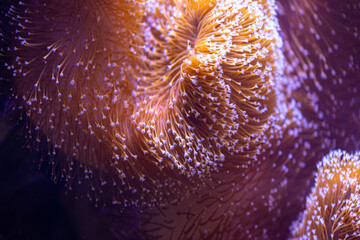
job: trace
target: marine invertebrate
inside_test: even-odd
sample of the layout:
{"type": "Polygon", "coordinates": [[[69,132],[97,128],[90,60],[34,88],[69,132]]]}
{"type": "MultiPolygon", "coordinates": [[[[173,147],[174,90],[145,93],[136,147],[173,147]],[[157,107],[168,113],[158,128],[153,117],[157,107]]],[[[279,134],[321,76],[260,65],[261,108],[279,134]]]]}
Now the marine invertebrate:
{"type": "Polygon", "coordinates": [[[360,168],[359,153],[351,154],[339,150],[331,152],[318,163],[318,171],[315,178],[315,185],[307,199],[306,210],[302,213],[297,221],[292,224],[292,237],[295,239],[358,239],[360,235],[360,209],[359,205],[360,193],[360,168]]]}
{"type": "MultiPolygon", "coordinates": [[[[310,148],[316,150],[308,157],[320,157],[321,145],[313,141],[316,132],[311,128],[305,128],[299,116],[293,116],[293,112],[289,110],[286,115],[273,121],[269,131],[273,133],[274,140],[269,140],[269,144],[259,156],[260,165],[252,166],[245,170],[232,167],[225,164],[224,171],[217,174],[213,174],[207,185],[213,187],[203,189],[191,195],[177,206],[169,206],[159,209],[144,210],[152,217],[145,228],[155,231],[154,235],[163,239],[270,239],[283,238],[286,233],[287,229],[280,229],[284,226],[280,220],[285,214],[288,218],[294,213],[289,204],[292,198],[298,199],[301,191],[306,189],[295,189],[299,192],[294,194],[293,185],[297,176],[306,166],[306,154],[310,148]],[[284,213],[281,208],[285,208],[288,212],[284,213]],[[164,225],[167,227],[157,228],[164,225]]],[[[300,185],[305,183],[296,182],[300,185]]]]}
{"type": "Polygon", "coordinates": [[[227,155],[238,155],[237,166],[246,167],[256,160],[261,144],[267,138],[264,134],[269,117],[275,105],[274,83],[281,75],[282,67],[281,44],[273,11],[273,2],[244,1],[234,6],[232,1],[137,2],[121,1],[96,3],[92,1],[50,2],[46,4],[28,1],[22,2],[9,10],[15,30],[13,97],[17,107],[26,114],[28,135],[38,143],[47,145],[54,180],[64,179],[69,188],[73,187],[74,177],[91,190],[85,194],[97,201],[100,197],[98,192],[105,190],[115,192],[113,202],[123,205],[145,205],[155,201],[176,201],[175,189],[182,191],[187,187],[201,182],[197,180],[218,169],[227,155]],[[134,21],[136,25],[128,26],[127,21],[134,21]]]}
{"type": "Polygon", "coordinates": [[[285,67],[284,76],[276,85],[278,101],[274,115],[275,121],[271,122],[270,132],[274,133],[269,144],[260,156],[259,167],[250,167],[246,172],[237,172],[231,160],[229,166],[222,169],[222,173],[211,182],[219,183],[211,190],[207,189],[192,197],[189,201],[177,207],[169,207],[156,214],[157,210],[153,210],[154,218],[150,228],[155,227],[159,224],[167,224],[168,229],[164,228],[158,231],[165,239],[170,237],[184,239],[194,236],[215,239],[237,238],[242,239],[285,239],[288,233],[287,225],[300,209],[309,185],[313,170],[318,160],[333,148],[340,147],[346,149],[356,150],[358,143],[357,130],[350,131],[351,123],[358,124],[357,115],[359,113],[357,92],[359,88],[359,55],[358,20],[359,7],[356,2],[348,2],[328,1],[324,2],[312,1],[278,1],[279,21],[284,44],[285,67]],[[345,14],[339,14],[338,9],[342,10],[345,14]],[[343,46],[342,41],[348,43],[343,46]],[[333,57],[335,53],[339,58],[333,57]]]}
{"type": "Polygon", "coordinates": [[[145,228],[158,237],[224,239],[229,238],[280,239],[287,235],[287,222],[295,216],[308,185],[306,181],[320,156],[334,147],[355,148],[358,144],[356,131],[350,132],[347,123],[358,123],[357,74],[359,68],[357,52],[348,55],[348,48],[359,43],[356,13],[360,10],[355,2],[288,1],[196,1],[52,1],[45,4],[36,0],[23,2],[10,8],[15,46],[10,53],[15,57],[9,67],[14,69],[13,102],[23,113],[30,142],[39,150],[48,149],[48,155],[43,158],[50,161],[54,180],[64,180],[66,185],[96,201],[117,203],[123,206],[157,206],[144,210],[143,217],[149,220],[145,228]],[[339,64],[331,57],[332,52],[337,54],[344,64],[339,64]],[[348,111],[347,104],[352,108],[351,118],[339,113],[348,111]],[[337,7],[350,15],[345,17],[336,12],[337,7]],[[345,29],[339,22],[345,19],[349,20],[345,29]],[[333,31],[343,37],[331,38],[333,31]],[[279,11],[280,29],[275,11],[279,11]],[[338,43],[344,40],[347,44],[343,46],[338,43]],[[321,39],[327,39],[322,46],[321,39]]]}
{"type": "MultiPolygon", "coordinates": [[[[125,28],[121,27],[124,21],[139,17],[134,4],[129,2],[87,1],[53,1],[46,3],[36,1],[20,2],[18,6],[11,6],[9,13],[14,26],[14,46],[12,50],[14,74],[13,98],[19,101],[17,106],[22,109],[27,120],[26,124],[28,137],[43,147],[42,151],[47,151],[48,158],[54,180],[65,179],[69,188],[72,187],[74,172],[80,172],[81,177],[77,178],[78,184],[90,178],[94,174],[98,180],[95,184],[101,186],[105,184],[121,188],[121,173],[118,174],[111,151],[106,150],[105,139],[97,137],[97,132],[101,127],[101,121],[109,121],[106,117],[114,113],[108,111],[111,100],[106,103],[96,100],[108,93],[126,98],[129,94],[123,91],[120,82],[115,83],[114,78],[118,78],[121,67],[114,69],[116,60],[121,61],[128,56],[131,33],[137,30],[136,24],[125,28]],[[100,173],[108,171],[110,175],[115,172],[119,176],[118,180],[114,182],[103,177],[100,173]],[[116,34],[100,35],[100,27],[103,32],[115,31],[127,33],[120,36],[116,34]],[[60,151],[65,153],[63,157],[54,158],[60,151]],[[125,9],[134,8],[130,15],[125,9]],[[92,171],[91,167],[99,169],[99,173],[92,171]],[[96,108],[99,108],[99,115],[94,115],[96,108]],[[95,100],[95,101],[86,101],[85,96],[95,100]],[[105,9],[107,13],[106,17],[101,18],[105,9]],[[111,51],[115,46],[119,46],[117,50],[111,51]],[[114,80],[108,84],[107,78],[114,80]],[[100,85],[99,78],[104,84],[100,85]],[[110,68],[114,70],[104,71],[110,68]]],[[[93,199],[97,199],[97,192],[91,191],[95,186],[89,186],[88,196],[93,199]]],[[[107,122],[109,127],[111,123],[107,122]]]]}
{"type": "Polygon", "coordinates": [[[358,1],[336,1],[330,0],[324,1],[310,0],[304,1],[292,0],[290,1],[279,1],[280,10],[279,18],[283,34],[286,63],[286,75],[293,79],[293,85],[287,85],[289,89],[294,89],[291,98],[296,100],[304,117],[318,124],[318,128],[327,131],[325,138],[333,141],[333,147],[351,151],[359,148],[358,131],[349,127],[359,122],[359,100],[358,96],[359,86],[358,81],[360,68],[359,63],[360,52],[359,47],[360,21],[358,17],[359,11],[358,1]]]}

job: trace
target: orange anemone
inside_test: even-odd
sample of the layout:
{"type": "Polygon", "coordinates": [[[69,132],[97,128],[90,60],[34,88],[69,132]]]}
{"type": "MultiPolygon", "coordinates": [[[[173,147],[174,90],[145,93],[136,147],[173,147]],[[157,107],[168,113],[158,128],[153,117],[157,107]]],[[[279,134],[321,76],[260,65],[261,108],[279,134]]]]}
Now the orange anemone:
{"type": "Polygon", "coordinates": [[[315,185],[312,190],[311,194],[307,198],[305,211],[301,214],[299,219],[292,224],[292,237],[295,239],[359,239],[360,233],[360,207],[359,203],[360,195],[360,167],[359,152],[353,155],[342,151],[332,151],[319,162],[317,174],[315,178],[315,185]]]}
{"type": "Polygon", "coordinates": [[[264,133],[276,102],[274,86],[277,79],[281,77],[283,64],[278,26],[274,13],[274,3],[266,1],[245,1],[237,4],[233,1],[102,1],[52,1],[45,3],[34,1],[25,1],[9,10],[15,30],[13,99],[17,102],[15,108],[22,110],[26,124],[28,136],[37,148],[45,148],[50,161],[54,180],[63,179],[70,189],[77,183],[85,185],[85,195],[97,201],[101,198],[100,191],[112,192],[114,203],[137,206],[176,200],[180,197],[177,193],[203,185],[201,179],[218,170],[228,156],[238,156],[237,165],[244,169],[253,163],[267,137],[264,133]]]}

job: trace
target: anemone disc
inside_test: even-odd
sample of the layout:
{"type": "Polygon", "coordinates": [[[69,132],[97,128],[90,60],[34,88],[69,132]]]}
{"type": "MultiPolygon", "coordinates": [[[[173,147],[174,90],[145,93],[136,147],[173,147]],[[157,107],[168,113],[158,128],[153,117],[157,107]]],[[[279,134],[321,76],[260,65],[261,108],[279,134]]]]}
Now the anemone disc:
{"type": "Polygon", "coordinates": [[[70,189],[80,182],[85,195],[98,201],[103,191],[113,192],[113,203],[124,205],[145,205],[157,202],[175,201],[184,192],[203,185],[201,179],[218,170],[229,155],[238,155],[238,165],[246,167],[254,163],[259,145],[266,137],[264,133],[276,102],[274,87],[276,80],[282,76],[282,66],[281,39],[278,34],[277,23],[272,10],[265,1],[51,1],[47,3],[36,1],[24,1],[10,9],[16,42],[13,50],[15,71],[13,94],[17,109],[23,112],[28,134],[35,147],[46,149],[54,180],[63,179],[70,189]]]}

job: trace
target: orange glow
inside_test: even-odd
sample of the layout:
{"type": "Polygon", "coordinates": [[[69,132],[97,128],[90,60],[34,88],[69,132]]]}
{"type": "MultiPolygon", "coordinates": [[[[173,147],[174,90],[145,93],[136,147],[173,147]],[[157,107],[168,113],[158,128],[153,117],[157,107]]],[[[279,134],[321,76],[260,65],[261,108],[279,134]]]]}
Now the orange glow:
{"type": "Polygon", "coordinates": [[[110,1],[55,1],[48,4],[23,4],[10,12],[13,16],[20,15],[17,35],[20,40],[14,52],[16,59],[14,97],[19,100],[18,107],[23,110],[29,121],[27,127],[30,137],[41,145],[45,142],[51,164],[54,180],[63,179],[70,189],[75,180],[82,184],[86,182],[91,190],[87,194],[90,198],[98,200],[100,191],[110,188],[114,193],[113,202],[123,205],[147,205],[154,201],[160,202],[178,200],[178,194],[201,184],[199,180],[218,170],[227,156],[238,156],[238,166],[245,168],[253,163],[267,137],[265,133],[276,102],[274,86],[277,78],[281,77],[282,65],[281,40],[277,31],[277,23],[270,6],[260,1],[250,1],[235,5],[230,1],[158,1],[154,2],[110,1]]]}

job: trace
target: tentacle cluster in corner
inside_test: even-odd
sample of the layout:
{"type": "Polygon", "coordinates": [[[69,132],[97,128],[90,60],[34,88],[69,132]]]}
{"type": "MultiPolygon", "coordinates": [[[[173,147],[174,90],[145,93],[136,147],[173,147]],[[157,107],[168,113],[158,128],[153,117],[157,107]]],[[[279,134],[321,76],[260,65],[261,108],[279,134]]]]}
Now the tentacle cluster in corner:
{"type": "Polygon", "coordinates": [[[359,204],[360,194],[360,166],[359,153],[349,154],[344,151],[337,150],[331,152],[318,163],[318,171],[316,177],[316,181],[311,193],[308,197],[306,203],[306,210],[300,216],[298,220],[293,223],[292,228],[292,235],[293,239],[358,239],[360,235],[360,208],[359,204]]]}

